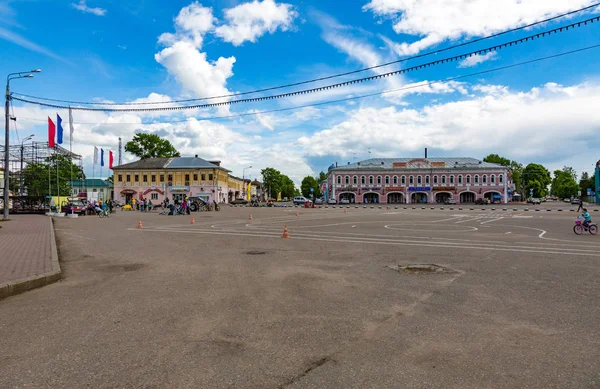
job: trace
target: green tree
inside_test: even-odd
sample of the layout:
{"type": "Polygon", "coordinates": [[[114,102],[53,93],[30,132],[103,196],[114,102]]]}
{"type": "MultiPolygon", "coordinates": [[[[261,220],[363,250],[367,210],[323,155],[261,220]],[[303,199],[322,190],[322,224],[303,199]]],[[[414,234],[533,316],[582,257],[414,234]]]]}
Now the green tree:
{"type": "Polygon", "coordinates": [[[272,198],[276,198],[277,193],[281,192],[281,173],[277,170],[269,167],[261,170],[261,174],[263,178],[263,182],[269,194],[272,198]]]}
{"type": "Polygon", "coordinates": [[[590,177],[588,173],[587,172],[583,172],[579,184],[582,191],[582,193],[587,193],[588,188],[595,192],[595,174],[590,177]]]}
{"type": "Polygon", "coordinates": [[[281,175],[281,193],[282,197],[286,197],[291,198],[295,196],[297,192],[294,182],[286,175],[281,175]]]}
{"type": "Polygon", "coordinates": [[[320,197],[318,181],[313,177],[311,176],[306,176],[302,181],[300,190],[303,196],[307,197],[307,198],[311,196],[311,195],[315,198],[320,197]],[[312,193],[311,189],[313,189],[312,193]]]}
{"type": "Polygon", "coordinates": [[[548,187],[552,181],[549,171],[543,166],[539,164],[530,163],[523,170],[523,186],[529,197],[530,190],[533,189],[533,197],[542,197],[547,195],[548,191],[548,187]]]}
{"type": "Polygon", "coordinates": [[[523,170],[523,165],[516,161],[510,160],[506,158],[502,157],[497,154],[490,154],[482,160],[489,163],[495,163],[510,168],[512,177],[512,181],[514,184],[517,192],[521,193],[523,196],[523,180],[522,176],[523,170]]]}
{"type": "Polygon", "coordinates": [[[170,142],[169,140],[161,138],[157,134],[136,133],[132,140],[126,143],[125,150],[141,159],[164,157],[162,158],[180,157],[179,153],[170,142]]]}
{"type": "Polygon", "coordinates": [[[325,172],[321,171],[319,174],[319,176],[317,180],[319,183],[323,181],[327,180],[327,176],[325,172]]]}
{"type": "Polygon", "coordinates": [[[77,165],[73,164],[69,157],[60,154],[56,154],[49,157],[42,163],[30,163],[24,168],[23,172],[24,190],[29,196],[44,196],[48,195],[49,185],[50,184],[51,195],[56,195],[57,175],[57,164],[58,168],[59,192],[60,196],[70,196],[72,189],[70,182],[72,169],[73,175],[73,180],[78,180],[86,178],[83,172],[77,165]]]}
{"type": "Polygon", "coordinates": [[[568,198],[572,197],[577,196],[580,188],[579,184],[575,181],[576,173],[571,167],[565,167],[561,170],[554,171],[554,176],[551,187],[552,194],[561,198],[568,198]]]}
{"type": "Polygon", "coordinates": [[[108,177],[107,177],[105,181],[111,184],[112,186],[114,183],[114,174],[112,174],[108,177]]]}
{"type": "Polygon", "coordinates": [[[497,154],[490,154],[483,159],[484,162],[493,163],[499,164],[506,167],[510,167],[513,161],[510,160],[506,158],[502,157],[497,154]]]}

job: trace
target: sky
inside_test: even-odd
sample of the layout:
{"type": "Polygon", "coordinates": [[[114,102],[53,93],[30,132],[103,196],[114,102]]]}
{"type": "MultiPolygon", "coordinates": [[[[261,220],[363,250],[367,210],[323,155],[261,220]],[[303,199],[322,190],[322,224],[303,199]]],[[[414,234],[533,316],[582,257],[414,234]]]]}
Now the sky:
{"type": "MultiPolygon", "coordinates": [[[[40,68],[34,78],[11,80],[11,92],[47,98],[97,104],[55,103],[60,106],[110,108],[177,106],[194,103],[168,103],[175,100],[202,99],[195,104],[223,102],[309,89],[394,71],[487,48],[599,15],[600,7],[456,48],[449,47],[527,25],[594,4],[599,0],[334,0],[274,1],[205,0],[201,1],[109,0],[0,0],[0,75],[40,68]],[[206,100],[215,97],[298,83],[364,69],[394,61],[400,62],[352,74],[268,91],[206,100]],[[109,103],[150,103],[161,104],[113,106],[109,103]],[[413,58],[444,48],[444,52],[413,58]]],[[[426,146],[430,157],[472,157],[482,159],[491,152],[524,163],[541,163],[551,171],[567,166],[591,173],[600,157],[600,47],[526,64],[521,63],[600,44],[600,21],[491,52],[370,81],[285,98],[176,111],[140,112],[73,111],[73,151],[82,155],[86,174],[92,176],[93,146],[117,152],[119,136],[125,144],[136,132],[155,133],[170,140],[183,155],[218,160],[235,175],[260,179],[261,168],[273,167],[290,176],[298,185],[305,175],[316,175],[333,163],[345,164],[373,157],[422,157],[426,146]]],[[[68,147],[68,109],[45,107],[13,100],[12,110],[17,119],[10,132],[11,145],[33,133],[38,141],[47,141],[47,117],[62,116],[66,130],[64,146],[68,147]]],[[[123,163],[136,159],[124,152],[123,163]]],[[[110,174],[106,166],[101,176],[110,174]]]]}

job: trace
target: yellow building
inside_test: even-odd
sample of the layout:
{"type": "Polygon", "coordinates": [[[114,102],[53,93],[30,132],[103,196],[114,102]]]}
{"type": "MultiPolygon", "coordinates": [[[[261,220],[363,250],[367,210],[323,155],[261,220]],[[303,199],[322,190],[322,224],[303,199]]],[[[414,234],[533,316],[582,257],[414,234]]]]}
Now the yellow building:
{"type": "MultiPolygon", "coordinates": [[[[236,198],[235,193],[239,191],[236,179],[231,179],[230,171],[220,166],[220,161],[207,161],[197,156],[193,157],[159,158],[150,158],[114,167],[114,193],[115,199],[124,202],[128,202],[133,198],[140,200],[145,198],[155,203],[162,202],[167,196],[171,202],[175,200],[180,201],[186,197],[198,197],[210,202],[216,201],[220,203],[225,203],[236,198]]],[[[239,185],[241,189],[241,179],[239,185]]]]}

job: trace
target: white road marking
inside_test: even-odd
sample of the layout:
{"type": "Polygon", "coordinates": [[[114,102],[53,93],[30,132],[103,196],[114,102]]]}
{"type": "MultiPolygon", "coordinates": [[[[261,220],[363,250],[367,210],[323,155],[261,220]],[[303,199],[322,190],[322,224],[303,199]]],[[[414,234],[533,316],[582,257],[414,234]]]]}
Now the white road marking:
{"type": "Polygon", "coordinates": [[[507,232],[505,233],[506,235],[511,234],[511,232],[507,232]]]}
{"type": "Polygon", "coordinates": [[[463,223],[471,221],[476,221],[483,218],[481,217],[476,217],[474,218],[467,218],[466,220],[462,220],[457,222],[454,223],[456,224],[463,223]]]}
{"type": "Polygon", "coordinates": [[[503,219],[503,217],[499,217],[501,218],[491,219],[480,223],[480,224],[484,224],[492,222],[503,219]]]}

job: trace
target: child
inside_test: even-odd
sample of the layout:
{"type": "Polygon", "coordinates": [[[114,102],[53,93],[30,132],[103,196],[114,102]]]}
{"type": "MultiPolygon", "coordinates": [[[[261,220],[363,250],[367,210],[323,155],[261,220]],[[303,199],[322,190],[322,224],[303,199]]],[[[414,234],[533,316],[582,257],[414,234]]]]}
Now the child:
{"type": "Polygon", "coordinates": [[[582,209],[584,213],[580,216],[584,219],[584,223],[583,224],[585,228],[588,228],[590,223],[592,222],[592,220],[591,216],[587,210],[588,209],[584,208],[582,209]]]}

